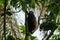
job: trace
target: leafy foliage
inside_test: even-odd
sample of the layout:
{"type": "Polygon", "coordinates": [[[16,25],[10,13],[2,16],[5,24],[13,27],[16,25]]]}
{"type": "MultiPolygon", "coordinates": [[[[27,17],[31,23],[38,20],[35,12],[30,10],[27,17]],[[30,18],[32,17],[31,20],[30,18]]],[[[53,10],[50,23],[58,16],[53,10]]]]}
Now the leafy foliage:
{"type": "Polygon", "coordinates": [[[51,39],[48,40],[60,40],[60,35],[52,35],[51,39]]]}
{"type": "Polygon", "coordinates": [[[32,36],[30,36],[30,40],[37,40],[36,37],[32,36]]]}
{"type": "Polygon", "coordinates": [[[60,33],[60,25],[58,25],[58,30],[60,33]]]}
{"type": "Polygon", "coordinates": [[[57,4],[56,3],[52,3],[48,5],[47,8],[48,11],[52,11],[53,13],[57,15],[59,11],[59,8],[57,4]]]}
{"type": "Polygon", "coordinates": [[[15,40],[15,39],[12,35],[8,35],[7,38],[7,40],[15,40]]]}
{"type": "Polygon", "coordinates": [[[23,26],[19,26],[21,27],[20,30],[22,30],[21,33],[26,34],[26,30],[24,25],[21,25],[23,26]]]}
{"type": "Polygon", "coordinates": [[[2,6],[2,5],[4,1],[5,0],[0,0],[0,6],[2,6]]]}
{"type": "Polygon", "coordinates": [[[49,22],[44,22],[42,23],[40,28],[44,30],[45,31],[52,30],[52,31],[57,28],[56,24],[52,21],[47,21],[49,22]]]}

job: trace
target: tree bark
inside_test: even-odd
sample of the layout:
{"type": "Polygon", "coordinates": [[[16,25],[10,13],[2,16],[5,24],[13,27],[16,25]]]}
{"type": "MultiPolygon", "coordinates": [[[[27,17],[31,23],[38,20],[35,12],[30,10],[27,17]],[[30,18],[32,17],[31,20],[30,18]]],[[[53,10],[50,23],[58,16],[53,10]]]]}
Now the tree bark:
{"type": "Polygon", "coordinates": [[[29,34],[28,27],[28,23],[27,16],[28,12],[26,10],[25,15],[25,21],[26,33],[25,40],[29,40],[29,34]]]}
{"type": "Polygon", "coordinates": [[[3,37],[4,39],[2,40],[6,40],[6,0],[4,2],[4,21],[3,32],[4,30],[3,37]]]}

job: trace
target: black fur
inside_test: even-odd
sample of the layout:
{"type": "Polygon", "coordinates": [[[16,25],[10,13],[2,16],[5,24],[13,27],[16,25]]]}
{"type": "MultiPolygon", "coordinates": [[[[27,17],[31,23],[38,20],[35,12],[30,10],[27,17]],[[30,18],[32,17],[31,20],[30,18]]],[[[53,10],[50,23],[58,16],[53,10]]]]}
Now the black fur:
{"type": "Polygon", "coordinates": [[[32,32],[36,27],[36,19],[33,12],[31,10],[28,15],[28,29],[30,33],[34,33],[32,32]]]}

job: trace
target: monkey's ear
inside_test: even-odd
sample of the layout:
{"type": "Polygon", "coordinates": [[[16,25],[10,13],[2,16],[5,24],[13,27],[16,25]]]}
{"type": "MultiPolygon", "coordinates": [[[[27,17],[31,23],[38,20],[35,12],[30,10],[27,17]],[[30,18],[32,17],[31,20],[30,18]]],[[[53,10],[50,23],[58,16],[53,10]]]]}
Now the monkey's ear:
{"type": "Polygon", "coordinates": [[[28,15],[28,11],[24,12],[28,15]]]}

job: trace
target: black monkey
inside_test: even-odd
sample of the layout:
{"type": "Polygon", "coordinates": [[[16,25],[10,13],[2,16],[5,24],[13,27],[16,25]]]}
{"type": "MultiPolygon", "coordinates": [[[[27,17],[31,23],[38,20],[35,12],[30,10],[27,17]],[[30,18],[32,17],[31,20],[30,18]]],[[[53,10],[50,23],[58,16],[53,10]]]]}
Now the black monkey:
{"type": "Polygon", "coordinates": [[[30,11],[28,14],[28,29],[30,33],[33,33],[35,31],[36,27],[36,19],[34,15],[33,11],[30,11]]]}

